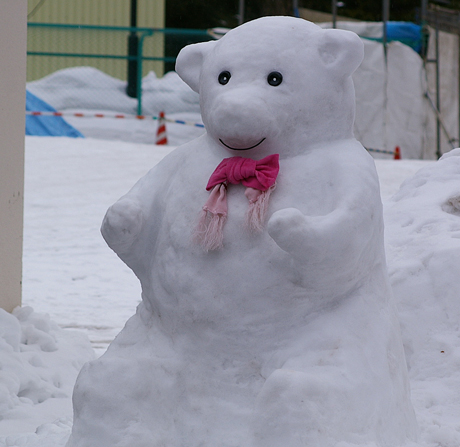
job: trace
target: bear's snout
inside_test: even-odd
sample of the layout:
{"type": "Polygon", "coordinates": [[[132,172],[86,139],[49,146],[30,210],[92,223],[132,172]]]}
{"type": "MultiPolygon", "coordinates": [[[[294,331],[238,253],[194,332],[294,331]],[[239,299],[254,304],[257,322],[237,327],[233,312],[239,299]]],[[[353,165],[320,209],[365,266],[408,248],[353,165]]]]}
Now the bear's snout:
{"type": "Polygon", "coordinates": [[[248,92],[232,92],[228,94],[217,96],[214,101],[214,105],[207,114],[206,125],[208,132],[227,147],[231,149],[242,150],[247,150],[258,146],[273,135],[273,129],[276,123],[270,112],[270,108],[266,102],[260,98],[255,97],[248,92]]]}

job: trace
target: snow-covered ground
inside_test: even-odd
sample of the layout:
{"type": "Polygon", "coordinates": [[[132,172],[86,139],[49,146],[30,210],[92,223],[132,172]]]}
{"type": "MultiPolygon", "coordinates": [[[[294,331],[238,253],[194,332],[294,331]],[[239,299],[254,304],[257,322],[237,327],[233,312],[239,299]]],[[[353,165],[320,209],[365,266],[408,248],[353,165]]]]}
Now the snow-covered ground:
{"type": "MultiPolygon", "coordinates": [[[[78,371],[84,362],[101,354],[134,312],[140,298],[140,286],[133,274],[106,245],[98,230],[107,208],[174,147],[143,144],[155,138],[156,122],[120,121],[113,119],[88,118],[82,130],[76,117],[71,123],[92,138],[83,139],[26,137],[26,157],[23,307],[11,315],[0,311],[0,446],[64,447],[72,424],[71,393],[78,371]],[[113,131],[121,141],[105,139],[113,131]],[[143,143],[139,142],[137,131],[142,135],[143,143]]],[[[460,153],[454,152],[440,161],[376,160],[385,214],[388,267],[400,315],[411,382],[413,400],[420,427],[420,447],[458,447],[460,443],[460,289],[460,153]]],[[[174,133],[173,145],[191,137],[188,126],[168,125],[168,132],[174,133]]],[[[100,104],[101,111],[109,109],[100,104]]]]}

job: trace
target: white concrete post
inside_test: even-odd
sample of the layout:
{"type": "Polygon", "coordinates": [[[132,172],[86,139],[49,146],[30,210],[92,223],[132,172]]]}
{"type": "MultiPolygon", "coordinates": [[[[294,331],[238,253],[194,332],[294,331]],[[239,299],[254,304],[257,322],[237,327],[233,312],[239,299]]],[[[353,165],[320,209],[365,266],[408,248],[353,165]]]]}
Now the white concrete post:
{"type": "Polygon", "coordinates": [[[0,307],[10,312],[21,303],[22,259],[23,219],[24,160],[25,121],[26,48],[27,44],[27,0],[0,0],[0,307]]]}

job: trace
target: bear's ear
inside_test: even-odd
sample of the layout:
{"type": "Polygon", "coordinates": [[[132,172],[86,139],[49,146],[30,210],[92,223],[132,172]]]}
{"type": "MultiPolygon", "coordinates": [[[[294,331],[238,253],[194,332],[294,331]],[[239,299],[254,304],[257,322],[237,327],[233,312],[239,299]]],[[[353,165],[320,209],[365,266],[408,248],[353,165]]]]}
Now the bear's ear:
{"type": "Polygon", "coordinates": [[[358,68],[362,61],[364,56],[364,46],[358,35],[350,31],[335,29],[326,29],[322,31],[318,47],[318,51],[321,59],[325,65],[337,73],[338,76],[349,76],[358,68]]]}
{"type": "Polygon", "coordinates": [[[211,50],[216,42],[215,40],[207,42],[192,44],[185,47],[180,51],[176,60],[175,70],[184,82],[188,84],[195,92],[199,93],[199,83],[202,66],[204,58],[211,50]]]}

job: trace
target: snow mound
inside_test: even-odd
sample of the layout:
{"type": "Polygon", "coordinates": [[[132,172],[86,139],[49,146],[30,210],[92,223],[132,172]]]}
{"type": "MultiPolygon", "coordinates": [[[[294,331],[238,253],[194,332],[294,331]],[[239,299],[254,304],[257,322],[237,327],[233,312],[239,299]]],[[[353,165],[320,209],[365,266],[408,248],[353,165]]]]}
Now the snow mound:
{"type": "MultiPolygon", "coordinates": [[[[112,77],[95,68],[82,66],[64,69],[55,72],[41,79],[27,84],[28,90],[55,108],[60,111],[72,109],[115,111],[119,113],[132,114],[137,114],[137,99],[129,97],[126,93],[127,82],[112,77]]],[[[176,72],[170,72],[160,79],[151,71],[142,81],[142,114],[147,115],[157,115],[161,110],[167,114],[176,113],[200,113],[198,94],[192,91],[179,77],[176,72]]]]}
{"type": "Polygon", "coordinates": [[[30,433],[14,436],[0,437],[0,445],[8,447],[60,447],[65,445],[70,435],[72,423],[72,417],[67,417],[65,418],[61,418],[52,423],[41,424],[36,430],[35,433],[30,433]]]}
{"type": "Polygon", "coordinates": [[[418,412],[419,425],[424,428],[424,439],[427,443],[452,447],[460,445],[460,409],[458,403],[460,399],[460,280],[460,149],[455,149],[445,155],[436,163],[420,170],[417,174],[403,183],[398,193],[388,202],[386,212],[386,237],[389,273],[398,306],[411,382],[413,401],[418,412]],[[447,426],[446,420],[453,422],[447,426]]]}
{"type": "Polygon", "coordinates": [[[104,108],[107,110],[113,110],[125,113],[135,113],[137,105],[137,100],[126,95],[126,82],[112,77],[93,67],[76,67],[57,71],[39,80],[31,82],[27,84],[27,89],[40,98],[58,110],[62,111],[70,108],[79,108],[91,110],[104,108]],[[105,107],[101,107],[102,102],[105,107]]]}
{"type": "Polygon", "coordinates": [[[150,72],[142,81],[143,93],[142,97],[143,105],[143,113],[147,115],[158,115],[159,111],[164,111],[169,114],[173,113],[184,112],[200,114],[199,95],[195,92],[180,78],[176,72],[168,72],[162,78],[158,78],[154,72],[150,72]]]}
{"type": "MultiPolygon", "coordinates": [[[[83,364],[94,358],[94,352],[86,336],[80,333],[60,329],[47,315],[34,312],[31,307],[16,308],[12,315],[0,308],[0,428],[1,432],[15,432],[15,423],[23,417],[31,419],[31,407],[36,407],[36,413],[42,415],[47,414],[54,420],[68,403],[76,377],[83,364]]],[[[30,420],[30,427],[36,428],[35,420],[30,420]]],[[[0,438],[0,445],[2,441],[9,445],[5,439],[0,438]]],[[[20,429],[25,430],[22,423],[20,429]]]]}

